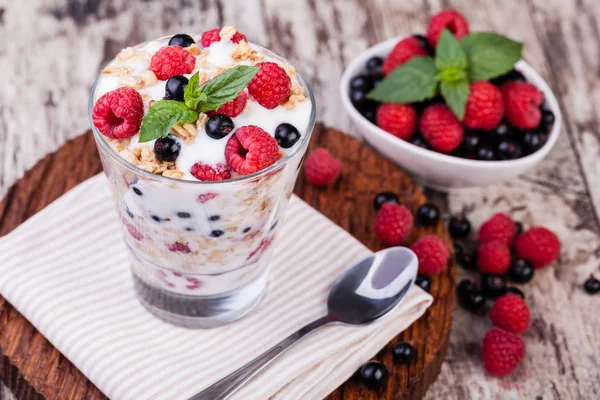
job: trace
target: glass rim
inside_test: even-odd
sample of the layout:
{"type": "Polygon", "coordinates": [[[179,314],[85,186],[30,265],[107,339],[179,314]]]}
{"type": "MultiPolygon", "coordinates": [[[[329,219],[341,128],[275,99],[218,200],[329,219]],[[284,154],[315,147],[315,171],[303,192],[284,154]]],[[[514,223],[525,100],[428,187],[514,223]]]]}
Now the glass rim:
{"type": "MultiPolygon", "coordinates": [[[[214,181],[195,181],[184,179],[178,179],[152,173],[144,170],[128,162],[118,155],[114,149],[108,144],[104,137],[93,124],[92,115],[92,111],[94,104],[94,95],[102,75],[102,70],[115,61],[116,57],[111,60],[105,65],[97,76],[92,86],[88,102],[88,116],[90,124],[96,143],[102,148],[115,160],[123,166],[136,174],[152,180],[163,181],[169,183],[187,184],[200,186],[207,185],[216,185],[237,182],[249,181],[267,175],[283,166],[300,152],[308,146],[316,123],[316,107],[314,95],[310,85],[305,77],[297,70],[295,66],[286,59],[263,47],[251,42],[247,42],[251,47],[259,49],[269,56],[280,60],[292,66],[308,94],[308,97],[311,102],[311,111],[306,131],[306,137],[303,141],[302,145],[297,147],[273,164],[266,168],[248,175],[240,175],[236,177],[224,180],[214,181]]],[[[152,41],[162,41],[172,36],[164,36],[153,40],[143,42],[132,47],[138,48],[152,41]]]]}

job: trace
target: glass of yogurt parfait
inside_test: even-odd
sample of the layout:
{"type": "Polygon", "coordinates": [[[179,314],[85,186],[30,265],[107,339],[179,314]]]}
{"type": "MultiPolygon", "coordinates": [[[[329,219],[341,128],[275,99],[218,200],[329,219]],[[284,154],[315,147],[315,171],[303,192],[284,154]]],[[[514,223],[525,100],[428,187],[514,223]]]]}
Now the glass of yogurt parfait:
{"type": "Polygon", "coordinates": [[[308,83],[286,60],[259,46],[247,42],[246,37],[231,27],[222,27],[194,36],[180,34],[124,49],[103,70],[96,80],[90,98],[90,117],[97,146],[122,225],[136,293],[142,304],[155,315],[177,325],[196,328],[216,327],[241,318],[258,304],[266,290],[273,243],[292,192],[315,122],[315,102],[308,83]]]}

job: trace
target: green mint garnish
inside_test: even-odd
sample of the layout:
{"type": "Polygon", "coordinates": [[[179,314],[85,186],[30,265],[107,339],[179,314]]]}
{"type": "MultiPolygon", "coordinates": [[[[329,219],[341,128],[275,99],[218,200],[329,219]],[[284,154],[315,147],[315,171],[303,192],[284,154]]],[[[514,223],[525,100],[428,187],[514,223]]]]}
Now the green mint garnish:
{"type": "Polygon", "coordinates": [[[221,74],[199,86],[199,76],[198,72],[191,77],[184,92],[184,102],[169,100],[160,100],[152,106],[142,120],[139,142],[146,142],[167,136],[174,125],[178,123],[192,123],[196,121],[200,112],[204,112],[216,110],[222,105],[236,98],[241,91],[245,89],[250,81],[261,67],[253,66],[238,65],[221,73],[221,74]]]}
{"type": "Polygon", "coordinates": [[[368,98],[382,102],[401,103],[412,103],[430,99],[441,93],[447,104],[459,120],[463,119],[469,92],[470,83],[479,80],[488,80],[507,73],[521,57],[522,49],[522,43],[516,42],[498,34],[483,32],[476,32],[457,40],[448,30],[444,29],[441,35],[435,50],[435,58],[425,57],[414,57],[393,71],[373,90],[368,94],[368,98]]]}

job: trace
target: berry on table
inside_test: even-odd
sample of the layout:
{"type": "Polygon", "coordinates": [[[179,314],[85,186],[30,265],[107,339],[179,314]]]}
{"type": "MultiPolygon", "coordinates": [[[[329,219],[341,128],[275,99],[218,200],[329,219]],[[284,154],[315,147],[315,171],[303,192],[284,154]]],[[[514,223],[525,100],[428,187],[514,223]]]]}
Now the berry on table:
{"type": "Polygon", "coordinates": [[[457,293],[459,304],[464,308],[472,312],[478,311],[484,307],[486,301],[485,297],[481,291],[473,284],[473,282],[467,279],[464,279],[458,284],[457,289],[457,293]]]}
{"type": "Polygon", "coordinates": [[[447,106],[443,104],[434,104],[427,107],[422,114],[419,124],[420,131],[433,149],[441,152],[448,153],[458,148],[463,139],[464,133],[463,127],[461,123],[447,106]]]}
{"type": "Polygon", "coordinates": [[[484,367],[487,372],[492,375],[501,376],[507,375],[515,370],[521,362],[525,355],[525,345],[522,338],[515,334],[508,332],[496,327],[487,332],[483,340],[482,349],[482,354],[484,362],[484,367]]]}
{"type": "Polygon", "coordinates": [[[497,159],[496,155],[493,149],[488,145],[481,145],[477,150],[475,155],[476,159],[484,161],[493,161],[497,159]]]}
{"type": "Polygon", "coordinates": [[[386,191],[385,192],[381,192],[376,195],[373,201],[373,207],[378,211],[384,203],[400,204],[400,201],[397,195],[392,192],[386,191]]]}
{"type": "Polygon", "coordinates": [[[206,114],[212,116],[216,114],[221,114],[231,118],[233,118],[237,116],[244,110],[247,103],[248,97],[247,91],[243,90],[238,95],[235,99],[224,104],[214,111],[210,111],[206,114]]]}
{"type": "Polygon", "coordinates": [[[504,102],[506,117],[511,124],[521,130],[533,129],[537,128],[541,120],[541,113],[539,108],[543,101],[543,93],[534,85],[526,82],[516,81],[512,81],[502,85],[501,90],[504,102]]]}
{"type": "Polygon", "coordinates": [[[378,389],[384,386],[388,379],[389,375],[388,371],[386,367],[383,363],[376,361],[370,361],[363,365],[360,370],[360,375],[363,382],[366,386],[372,389],[378,389]]]}
{"type": "Polygon", "coordinates": [[[413,227],[413,217],[409,210],[404,206],[391,203],[384,203],[381,207],[376,216],[374,223],[374,232],[379,241],[388,246],[397,246],[402,244],[408,239],[413,227]]]}
{"type": "Polygon", "coordinates": [[[517,141],[513,139],[506,139],[499,142],[497,147],[496,152],[500,160],[511,160],[521,158],[523,154],[523,150],[521,145],[517,141]]]}
{"type": "Polygon", "coordinates": [[[386,75],[390,74],[396,68],[404,64],[412,58],[416,56],[428,56],[428,52],[421,45],[420,40],[412,36],[403,39],[397,43],[385,59],[383,66],[383,70],[386,75]]]}
{"type": "Polygon", "coordinates": [[[417,354],[415,350],[411,344],[407,342],[401,342],[396,344],[393,351],[393,357],[395,362],[402,365],[407,364],[414,360],[417,354]]]}
{"type": "Polygon", "coordinates": [[[171,135],[166,137],[160,138],[155,141],[154,147],[154,151],[156,156],[158,160],[170,162],[171,161],[175,161],[179,155],[181,148],[181,143],[172,136],[171,135]]]}
{"type": "Polygon", "coordinates": [[[415,280],[415,284],[425,291],[429,293],[431,289],[431,280],[429,277],[422,275],[418,275],[416,279],[415,280]]]}
{"type": "Polygon", "coordinates": [[[497,127],[503,118],[504,112],[504,105],[502,95],[499,89],[492,84],[486,81],[476,81],[471,84],[470,90],[465,109],[465,114],[463,120],[463,124],[468,128],[474,130],[491,130],[497,127]]]}
{"type": "Polygon", "coordinates": [[[185,34],[176,34],[169,40],[168,45],[171,46],[179,46],[185,48],[190,46],[195,43],[194,39],[189,35],[185,34]]]}
{"type": "Polygon", "coordinates": [[[530,131],[523,133],[521,140],[526,154],[531,154],[541,149],[546,142],[547,136],[538,132],[530,131]]]}
{"type": "Polygon", "coordinates": [[[397,137],[404,140],[409,140],[415,131],[417,123],[417,113],[414,107],[407,104],[385,103],[378,108],[376,115],[376,123],[380,128],[397,137]]]}
{"type": "Polygon", "coordinates": [[[299,140],[301,135],[296,127],[288,123],[282,123],[276,127],[274,138],[278,143],[280,147],[285,148],[290,148],[299,140]]]}
{"type": "Polygon", "coordinates": [[[510,294],[506,294],[498,298],[490,309],[489,315],[490,319],[494,325],[508,332],[518,334],[523,332],[529,327],[530,321],[530,312],[529,308],[521,296],[512,293],[510,294]]]}
{"type": "Polygon", "coordinates": [[[201,181],[217,181],[229,179],[231,178],[231,171],[228,165],[223,163],[213,166],[208,164],[200,163],[195,163],[191,168],[190,173],[197,179],[201,181]]]}
{"type": "Polygon", "coordinates": [[[448,229],[449,233],[454,239],[467,238],[471,231],[471,225],[469,220],[463,215],[459,216],[452,216],[448,224],[448,229]]]}
{"type": "Polygon", "coordinates": [[[419,207],[416,214],[416,218],[418,223],[424,226],[432,226],[436,225],[439,220],[440,216],[440,211],[438,207],[432,203],[425,203],[419,207]]]}
{"type": "Polygon", "coordinates": [[[382,57],[374,56],[376,57],[372,57],[368,60],[367,61],[365,65],[366,70],[369,74],[374,75],[372,74],[378,75],[383,73],[383,65],[384,61],[382,57]]]}
{"type": "Polygon", "coordinates": [[[493,241],[499,241],[508,246],[511,246],[516,236],[516,225],[509,215],[502,213],[497,213],[482,224],[478,234],[478,241],[482,244],[493,241]]]}
{"type": "MultiPolygon", "coordinates": [[[[221,28],[216,28],[202,33],[201,38],[201,43],[204,48],[209,47],[212,43],[217,42],[221,40],[220,34],[221,28]]],[[[243,40],[248,41],[245,35],[237,31],[230,39],[232,43],[238,43],[243,40]]]]}
{"type": "Polygon", "coordinates": [[[525,299],[525,294],[519,288],[515,287],[508,287],[506,290],[506,294],[510,294],[509,293],[517,295],[524,299],[525,299]]]}
{"type": "Polygon", "coordinates": [[[194,70],[196,58],[186,50],[179,46],[167,46],[160,49],[152,56],[149,68],[156,76],[160,80],[166,80],[174,76],[179,75],[190,74],[194,70]]]}
{"type": "Polygon", "coordinates": [[[207,122],[205,127],[205,131],[210,138],[217,139],[221,139],[225,137],[231,133],[234,128],[234,124],[231,118],[225,115],[221,114],[215,114],[209,118],[207,122]]]}
{"type": "Polygon", "coordinates": [[[585,282],[584,285],[584,289],[588,294],[592,295],[596,294],[600,292],[600,280],[596,279],[592,274],[585,282]]]}
{"type": "Polygon", "coordinates": [[[534,268],[542,268],[549,265],[558,259],[560,251],[560,242],[557,236],[551,231],[543,227],[533,227],[522,234],[518,237],[515,243],[515,248],[517,256],[532,263],[534,268]]]}
{"type": "Polygon", "coordinates": [[[341,163],[339,160],[329,153],[327,149],[323,148],[317,148],[308,155],[304,163],[304,170],[307,181],[314,186],[326,186],[335,182],[340,175],[341,163]]]}
{"type": "Polygon", "coordinates": [[[287,100],[291,93],[291,80],[283,68],[276,63],[272,62],[263,62],[256,65],[261,67],[248,85],[249,94],[260,104],[267,109],[272,109],[278,106],[287,100]]]}
{"type": "Polygon", "coordinates": [[[489,298],[496,298],[506,294],[507,286],[506,278],[504,276],[496,274],[490,274],[482,276],[481,285],[481,289],[484,295],[489,298]]]}
{"type": "Polygon", "coordinates": [[[133,136],[139,131],[144,113],[144,107],[142,97],[135,89],[127,87],[122,87],[109,92],[100,97],[92,109],[92,120],[94,125],[100,133],[109,138],[114,139],[125,139],[133,136]]]}
{"type": "Polygon", "coordinates": [[[431,18],[427,31],[427,38],[432,48],[435,48],[441,34],[444,29],[447,29],[454,35],[456,39],[459,39],[466,35],[468,35],[470,31],[469,26],[464,16],[460,13],[458,11],[449,9],[440,12],[436,14],[431,18]]]}
{"type": "Polygon", "coordinates": [[[512,264],[508,271],[507,275],[510,280],[517,283],[526,283],[530,281],[533,277],[534,273],[534,269],[531,263],[521,259],[516,259],[512,264]]]}
{"type": "Polygon", "coordinates": [[[184,92],[189,82],[188,78],[187,78],[182,75],[176,75],[171,77],[166,81],[165,88],[165,94],[164,98],[168,100],[184,101],[184,92]]]}
{"type": "Polygon", "coordinates": [[[243,175],[251,174],[264,169],[274,164],[281,156],[278,144],[272,136],[259,127],[252,125],[248,125],[240,128],[229,138],[225,148],[225,155],[227,163],[236,171],[243,175]]]}
{"type": "Polygon", "coordinates": [[[419,263],[418,270],[420,274],[428,276],[434,275],[442,271],[446,268],[450,254],[443,241],[438,237],[434,235],[426,235],[417,240],[410,248],[417,256],[419,263]]]}
{"type": "Polygon", "coordinates": [[[485,274],[504,274],[509,269],[511,261],[511,253],[509,247],[502,242],[497,240],[484,243],[479,248],[477,258],[477,264],[480,271],[485,274]]]}

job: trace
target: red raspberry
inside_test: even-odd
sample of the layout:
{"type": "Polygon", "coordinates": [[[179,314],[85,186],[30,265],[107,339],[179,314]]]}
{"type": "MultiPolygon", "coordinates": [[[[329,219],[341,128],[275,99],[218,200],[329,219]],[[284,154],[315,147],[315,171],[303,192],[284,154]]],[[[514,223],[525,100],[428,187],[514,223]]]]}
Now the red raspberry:
{"type": "Polygon", "coordinates": [[[248,84],[248,90],[250,94],[259,104],[268,109],[273,109],[287,100],[291,92],[291,80],[283,68],[273,62],[264,62],[257,65],[261,68],[248,84]]]}
{"type": "Polygon", "coordinates": [[[521,337],[512,333],[503,330],[495,327],[487,332],[483,340],[482,349],[482,354],[486,371],[490,374],[498,376],[503,376],[508,374],[515,370],[525,356],[525,345],[521,337]]]}
{"type": "Polygon", "coordinates": [[[217,193],[213,193],[209,192],[210,193],[204,193],[199,195],[197,199],[198,202],[202,204],[203,204],[219,196],[217,193]]]}
{"type": "Polygon", "coordinates": [[[201,163],[197,163],[192,166],[190,173],[197,179],[203,181],[216,181],[230,179],[231,177],[231,172],[229,166],[225,164],[219,164],[215,166],[210,165],[201,163]]]}
{"type": "Polygon", "coordinates": [[[243,175],[251,174],[266,168],[275,163],[281,157],[278,145],[274,138],[262,129],[256,126],[250,125],[239,128],[229,139],[226,145],[225,152],[226,159],[228,163],[234,170],[243,175]]]}
{"type": "Polygon", "coordinates": [[[179,46],[167,46],[160,49],[152,56],[149,69],[156,75],[159,80],[167,80],[176,75],[190,74],[194,69],[196,60],[195,57],[186,50],[179,46]]]}
{"type": "Polygon", "coordinates": [[[186,254],[188,254],[192,252],[187,243],[182,243],[178,241],[168,246],[168,249],[172,252],[180,252],[186,254]]]}
{"type": "Polygon", "coordinates": [[[530,323],[530,312],[529,308],[523,299],[518,295],[510,293],[498,298],[490,310],[489,317],[494,325],[506,331],[517,334],[524,332],[528,327],[530,323]]]}
{"type": "Polygon", "coordinates": [[[470,31],[469,26],[464,16],[456,10],[446,10],[435,14],[431,19],[427,31],[427,38],[432,48],[435,48],[443,29],[447,29],[458,39],[469,34],[470,31]]]}
{"type": "Polygon", "coordinates": [[[405,140],[409,140],[415,131],[417,120],[417,112],[411,105],[390,103],[387,103],[380,106],[378,109],[376,117],[377,125],[386,131],[399,138],[405,140]]]}
{"type": "Polygon", "coordinates": [[[467,128],[475,130],[490,130],[495,128],[501,121],[504,114],[504,104],[501,92],[496,86],[486,81],[477,81],[471,84],[469,96],[466,105],[466,109],[463,123],[467,128]]]}
{"type": "Polygon", "coordinates": [[[304,163],[304,170],[307,181],[315,186],[326,186],[336,181],[340,173],[341,167],[341,162],[327,151],[325,148],[317,148],[309,154],[304,163]]]}
{"type": "Polygon", "coordinates": [[[492,241],[482,244],[479,248],[477,258],[477,264],[480,271],[484,274],[496,274],[503,275],[509,269],[511,261],[511,253],[509,247],[500,241],[492,241]]]}
{"type": "Polygon", "coordinates": [[[376,236],[384,245],[391,246],[397,246],[402,244],[408,239],[413,227],[413,217],[409,210],[404,206],[391,203],[384,203],[376,215],[374,223],[374,229],[376,236]]]}
{"type": "Polygon", "coordinates": [[[122,139],[134,136],[139,131],[144,114],[144,107],[141,95],[134,89],[127,87],[122,87],[109,92],[100,97],[94,106],[92,112],[92,118],[94,126],[105,136],[112,139],[122,139]]]}
{"type": "Polygon", "coordinates": [[[556,235],[551,231],[543,227],[533,227],[519,236],[515,244],[515,249],[518,256],[532,263],[535,268],[542,268],[552,263],[557,260],[560,252],[560,242],[556,235]]]}
{"type": "Polygon", "coordinates": [[[421,117],[419,127],[425,138],[435,150],[446,153],[453,151],[459,146],[463,139],[464,133],[463,127],[461,123],[447,106],[443,104],[435,104],[426,108],[421,117]]]}
{"type": "Polygon", "coordinates": [[[500,89],[503,97],[506,116],[509,122],[516,127],[523,130],[534,129],[540,124],[541,116],[540,106],[543,101],[543,93],[534,85],[526,82],[518,81],[511,81],[502,85],[500,89]]]}
{"type": "Polygon", "coordinates": [[[427,52],[416,37],[412,36],[398,42],[386,58],[383,65],[383,70],[386,76],[396,68],[402,65],[415,56],[428,56],[427,52]]]}
{"type": "Polygon", "coordinates": [[[517,229],[515,224],[511,217],[503,213],[498,213],[481,225],[478,235],[478,240],[480,244],[483,244],[492,241],[499,241],[508,246],[512,245],[517,233],[517,229]]]}
{"type": "MultiPolygon", "coordinates": [[[[221,28],[217,28],[204,32],[201,36],[201,43],[204,48],[209,47],[212,43],[220,41],[221,37],[219,35],[221,28]]],[[[242,40],[247,41],[247,39],[245,35],[237,31],[231,38],[231,42],[238,43],[242,40]]]]}
{"type": "Polygon", "coordinates": [[[222,114],[227,116],[231,118],[238,116],[244,109],[247,103],[248,95],[246,91],[244,90],[233,100],[224,104],[217,110],[208,112],[207,115],[210,116],[217,114],[222,114]]]}
{"type": "Polygon", "coordinates": [[[434,235],[428,235],[422,237],[413,244],[410,249],[417,255],[419,262],[418,270],[419,274],[430,276],[434,275],[442,271],[446,268],[450,254],[443,241],[438,237],[434,235]]]}

